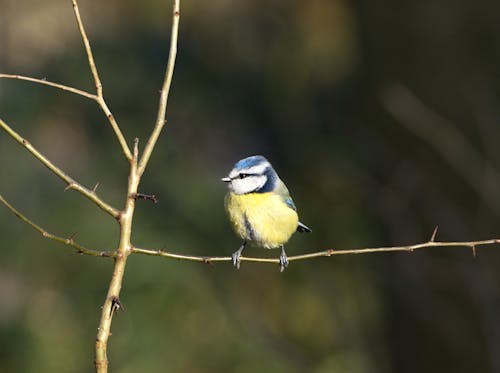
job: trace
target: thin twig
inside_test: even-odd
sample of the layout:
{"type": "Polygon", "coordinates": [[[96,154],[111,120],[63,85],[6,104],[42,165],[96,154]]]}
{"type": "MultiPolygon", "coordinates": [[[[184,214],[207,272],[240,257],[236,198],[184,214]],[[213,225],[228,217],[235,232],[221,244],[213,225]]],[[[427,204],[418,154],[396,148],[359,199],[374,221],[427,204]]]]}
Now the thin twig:
{"type": "MultiPolygon", "coordinates": [[[[403,246],[382,247],[368,248],[346,249],[339,250],[335,249],[329,249],[322,251],[292,256],[288,256],[288,261],[296,261],[310,259],[320,257],[327,257],[335,255],[360,254],[387,252],[412,252],[419,249],[434,247],[466,247],[472,249],[475,254],[476,247],[480,246],[498,244],[500,243],[500,239],[488,239],[490,240],[472,241],[462,241],[450,242],[430,241],[418,244],[403,246]]],[[[135,247],[130,250],[134,253],[152,256],[159,256],[173,259],[208,263],[215,262],[232,262],[232,256],[201,256],[178,254],[166,251],[162,249],[157,250],[138,248],[135,247]]],[[[278,264],[281,261],[277,258],[246,257],[242,256],[241,261],[268,263],[274,263],[278,264]]]]}
{"type": "Polygon", "coordinates": [[[125,156],[129,161],[133,158],[129,147],[123,135],[119,126],[107,105],[104,98],[102,85],[95,62],[88,38],[82,21],[77,2],[76,0],[72,0],[72,3],[78,26],[79,31],[82,38],[88,59],[88,63],[94,80],[97,94],[96,100],[99,105],[105,114],[122,148],[122,150],[125,156]]]}
{"type": "Polygon", "coordinates": [[[0,118],[0,127],[25,148],[45,166],[65,182],[67,183],[66,189],[72,189],[77,191],[93,202],[100,208],[111,215],[115,218],[119,218],[119,211],[102,200],[97,195],[94,190],[90,190],[76,181],[56,166],[26,140],[16,132],[0,118]]]}
{"type": "Polygon", "coordinates": [[[72,87],[57,83],[52,82],[45,79],[40,79],[21,75],[9,74],[4,74],[0,73],[0,78],[13,79],[22,80],[40,84],[60,89],[64,91],[67,91],[72,93],[78,95],[97,101],[98,97],[94,94],[72,87]]]}
{"type": "Polygon", "coordinates": [[[142,156],[139,163],[138,169],[139,175],[142,175],[145,169],[162,129],[166,122],[166,113],[168,100],[174,69],[177,51],[178,32],[180,13],[180,0],[174,0],[173,13],[173,19],[171,31],[170,49],[168,61],[166,70],[165,77],[161,91],[159,106],[156,123],[152,133],[146,145],[142,156]]]}
{"type": "Polygon", "coordinates": [[[12,206],[9,202],[8,203],[0,193],[0,202],[3,204],[13,213],[21,220],[30,226],[37,231],[44,237],[49,239],[72,247],[76,250],[78,254],[101,257],[115,257],[116,253],[113,251],[100,251],[88,249],[74,241],[74,236],[66,238],[61,237],[50,233],[29,219],[12,206]]]}

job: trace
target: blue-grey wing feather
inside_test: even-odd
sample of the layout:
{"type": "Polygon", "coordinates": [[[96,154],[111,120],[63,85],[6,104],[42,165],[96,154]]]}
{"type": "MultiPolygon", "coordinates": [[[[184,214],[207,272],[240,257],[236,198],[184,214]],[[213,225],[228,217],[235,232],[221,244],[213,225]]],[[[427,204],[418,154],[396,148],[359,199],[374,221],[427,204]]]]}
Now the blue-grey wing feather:
{"type": "MultiPolygon", "coordinates": [[[[287,188],[284,183],[280,180],[279,181],[274,192],[280,195],[283,200],[286,204],[289,207],[295,211],[297,211],[296,207],[291,197],[287,188]]],[[[298,221],[297,231],[302,233],[307,232],[311,232],[311,229],[302,223],[298,221]]]]}

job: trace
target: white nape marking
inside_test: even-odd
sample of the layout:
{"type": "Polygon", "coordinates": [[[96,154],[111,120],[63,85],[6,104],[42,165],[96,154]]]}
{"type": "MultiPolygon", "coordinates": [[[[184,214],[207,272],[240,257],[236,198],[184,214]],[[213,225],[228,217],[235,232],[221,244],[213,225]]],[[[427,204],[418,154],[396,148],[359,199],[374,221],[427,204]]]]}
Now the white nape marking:
{"type": "Polygon", "coordinates": [[[234,193],[239,195],[249,193],[257,190],[263,187],[267,181],[267,177],[264,175],[252,175],[246,177],[242,179],[238,178],[232,179],[229,185],[229,187],[234,193]]]}

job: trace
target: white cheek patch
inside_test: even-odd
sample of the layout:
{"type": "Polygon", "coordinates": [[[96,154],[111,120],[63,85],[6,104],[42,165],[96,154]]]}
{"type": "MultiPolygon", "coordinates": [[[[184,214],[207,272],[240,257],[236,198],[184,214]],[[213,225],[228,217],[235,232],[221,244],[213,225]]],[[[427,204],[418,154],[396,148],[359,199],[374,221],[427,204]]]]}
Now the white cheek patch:
{"type": "Polygon", "coordinates": [[[249,176],[245,178],[241,179],[237,178],[232,180],[230,184],[231,190],[236,194],[244,194],[252,192],[257,190],[261,188],[265,185],[267,177],[263,175],[257,175],[253,176],[249,176]]]}

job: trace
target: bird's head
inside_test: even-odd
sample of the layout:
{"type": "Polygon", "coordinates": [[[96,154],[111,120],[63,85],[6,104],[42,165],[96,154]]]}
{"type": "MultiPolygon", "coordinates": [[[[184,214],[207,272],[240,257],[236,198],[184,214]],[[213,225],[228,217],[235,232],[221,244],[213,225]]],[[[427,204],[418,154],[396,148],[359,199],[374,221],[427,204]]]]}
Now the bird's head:
{"type": "Polygon", "coordinates": [[[266,158],[259,155],[255,155],[243,159],[237,162],[227,177],[222,178],[221,180],[227,183],[230,190],[236,194],[245,194],[255,192],[259,193],[270,192],[275,188],[278,177],[272,166],[266,158]]]}

